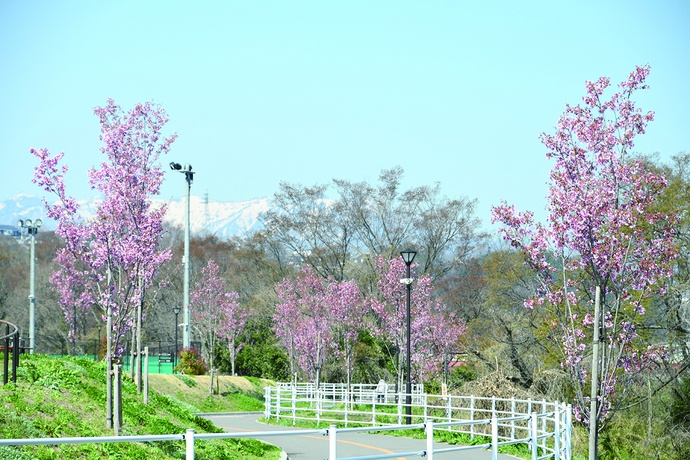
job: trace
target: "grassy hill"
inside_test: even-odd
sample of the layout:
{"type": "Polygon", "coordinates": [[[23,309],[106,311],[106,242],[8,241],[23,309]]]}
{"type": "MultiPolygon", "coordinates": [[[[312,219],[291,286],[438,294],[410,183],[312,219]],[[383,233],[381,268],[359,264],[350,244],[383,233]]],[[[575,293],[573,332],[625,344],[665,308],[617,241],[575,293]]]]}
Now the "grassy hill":
{"type": "MultiPolygon", "coordinates": [[[[51,358],[41,355],[22,355],[16,384],[0,385],[0,438],[70,437],[75,436],[112,436],[115,432],[107,428],[105,417],[105,364],[82,358],[51,358]]],[[[228,378],[221,380],[221,395],[208,397],[208,377],[197,378],[151,375],[150,382],[149,405],[144,405],[136,393],[136,385],[123,378],[123,435],[164,434],[184,433],[186,429],[192,428],[199,432],[221,432],[212,423],[193,414],[194,412],[244,410],[248,407],[262,407],[259,400],[252,396],[260,392],[261,381],[236,380],[228,378]]],[[[0,447],[0,458],[8,460],[55,459],[184,459],[184,443],[180,441],[165,442],[91,444],[52,446],[0,447]]],[[[195,446],[196,459],[277,459],[280,452],[278,448],[250,439],[196,441],[195,446]]]]}
{"type": "Polygon", "coordinates": [[[218,380],[214,380],[214,395],[209,394],[210,377],[206,375],[202,376],[193,376],[162,374],[149,374],[149,387],[158,393],[171,396],[178,400],[190,405],[190,409],[195,413],[256,411],[260,411],[264,409],[263,403],[264,387],[268,385],[276,385],[273,381],[251,377],[220,376],[218,380]]]}

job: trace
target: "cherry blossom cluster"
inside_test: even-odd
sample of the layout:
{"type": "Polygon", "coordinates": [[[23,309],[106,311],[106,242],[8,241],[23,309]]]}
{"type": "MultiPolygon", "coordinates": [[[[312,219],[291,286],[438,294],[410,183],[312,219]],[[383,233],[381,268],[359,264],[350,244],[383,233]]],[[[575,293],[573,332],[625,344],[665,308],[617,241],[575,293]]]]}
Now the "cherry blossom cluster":
{"type": "MultiPolygon", "coordinates": [[[[275,287],[280,299],[274,318],[274,330],[288,352],[291,362],[310,375],[314,375],[324,364],[331,354],[344,359],[348,375],[352,372],[353,352],[361,331],[366,328],[375,336],[390,345],[392,350],[399,350],[402,357],[406,357],[406,285],[400,282],[406,277],[406,265],[400,257],[389,261],[380,256],[376,261],[377,273],[379,277],[377,294],[365,299],[354,280],[338,282],[318,277],[310,266],[305,266],[295,280],[286,279],[275,287]]],[[[411,358],[418,381],[441,369],[432,363],[443,360],[445,353],[458,348],[460,339],[466,329],[463,322],[447,309],[441,301],[433,298],[433,283],[429,275],[413,279],[411,294],[411,358]]]]}

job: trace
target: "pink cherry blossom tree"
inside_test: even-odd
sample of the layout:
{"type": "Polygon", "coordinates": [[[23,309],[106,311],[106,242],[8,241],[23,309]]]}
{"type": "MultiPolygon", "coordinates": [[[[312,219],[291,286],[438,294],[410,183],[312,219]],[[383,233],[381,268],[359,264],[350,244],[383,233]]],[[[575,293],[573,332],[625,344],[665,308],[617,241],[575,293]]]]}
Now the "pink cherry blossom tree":
{"type": "MultiPolygon", "coordinates": [[[[427,275],[413,278],[410,309],[411,323],[411,367],[415,372],[417,381],[423,381],[425,365],[430,357],[438,355],[442,356],[457,346],[456,342],[465,330],[464,325],[453,317],[446,315],[446,306],[433,296],[433,279],[427,275]],[[441,336],[441,341],[433,342],[441,336]]],[[[378,293],[366,300],[374,315],[373,334],[389,344],[388,351],[396,370],[398,381],[401,385],[402,372],[400,363],[406,362],[407,350],[407,324],[406,285],[400,281],[407,277],[407,268],[402,258],[398,257],[388,261],[383,257],[378,257],[375,262],[378,276],[378,293]],[[399,355],[401,359],[393,359],[394,353],[399,355]]],[[[417,266],[414,262],[411,267],[413,273],[417,266]]]]}
{"type": "Polygon", "coordinates": [[[249,313],[246,309],[242,308],[238,300],[239,296],[237,292],[227,292],[227,286],[220,274],[220,268],[214,260],[209,260],[206,267],[202,269],[202,276],[201,281],[197,282],[195,288],[190,294],[190,309],[196,325],[204,339],[204,354],[211,370],[210,386],[209,391],[213,393],[213,379],[215,369],[213,365],[214,357],[214,351],[219,338],[226,342],[230,352],[232,373],[234,376],[235,366],[235,357],[243,345],[237,343],[237,339],[244,329],[245,320],[249,313]]]}
{"type": "MultiPolygon", "coordinates": [[[[645,312],[644,303],[654,291],[663,292],[663,282],[672,275],[671,263],[677,253],[672,243],[674,216],[652,211],[652,206],[666,184],[665,179],[649,170],[631,155],[636,135],[645,133],[646,124],[654,119],[653,112],[643,113],[635,107],[632,97],[639,90],[644,88],[649,66],[636,68],[607,101],[603,94],[611,84],[607,77],[587,83],[583,106],[567,106],[554,135],[542,134],[541,140],[548,150],[547,158],[555,160],[550,176],[547,224],[535,223],[531,212],[520,213],[506,203],[493,209],[493,220],[505,225],[500,231],[511,244],[524,252],[526,263],[540,275],[537,295],[525,301],[529,308],[549,307],[553,312],[554,337],[562,353],[562,365],[570,371],[576,395],[576,418],[588,423],[591,441],[627,398],[631,376],[647,367],[652,360],[664,358],[664,347],[645,347],[637,339],[636,324],[645,312]],[[594,360],[600,371],[594,377],[584,358],[590,356],[594,324],[600,324],[602,348],[594,360]],[[594,317],[594,301],[596,286],[601,290],[601,313],[599,319],[594,317]],[[591,385],[598,404],[593,404],[586,391],[591,385]]],[[[596,459],[596,442],[590,452],[596,459]]]]}
{"type": "Polygon", "coordinates": [[[338,352],[344,358],[347,376],[347,385],[349,390],[352,378],[354,349],[360,333],[367,325],[367,317],[368,309],[364,303],[363,296],[358,286],[354,280],[334,282],[328,286],[327,304],[333,318],[334,337],[339,345],[338,352]]]}
{"type": "Polygon", "coordinates": [[[294,281],[286,279],[275,287],[281,302],[276,307],[276,312],[274,316],[274,330],[288,350],[291,358],[297,365],[309,375],[313,375],[316,386],[319,386],[321,369],[329,355],[337,349],[337,343],[334,339],[333,332],[334,318],[328,302],[329,292],[329,286],[334,280],[317,277],[310,266],[305,266],[294,281]]]}
{"type": "Polygon", "coordinates": [[[107,157],[98,167],[88,171],[89,181],[93,189],[104,195],[94,217],[86,222],[80,219],[77,213],[79,206],[76,200],[67,194],[64,182],[67,166],[57,166],[64,154],[53,155],[46,149],[30,150],[41,162],[35,169],[34,182],[56,197],[58,201],[53,205],[44,199],[48,216],[59,222],[56,233],[64,239],[65,247],[57,250],[56,261],[60,267],[50,279],[59,296],[59,303],[68,321],[75,311],[98,307],[107,321],[107,423],[112,428],[112,359],[122,352],[122,337],[137,324],[138,349],[141,348],[141,325],[146,296],[161,265],[172,257],[170,249],[159,249],[165,207],[154,207],[149,198],[158,194],[164,174],[158,161],[160,155],[167,153],[176,136],[163,137],[162,130],[168,120],[164,110],[149,103],[139,104],[126,113],[110,99],[106,106],[93,109],[101,124],[101,140],[105,143],[100,152],[107,157]]]}

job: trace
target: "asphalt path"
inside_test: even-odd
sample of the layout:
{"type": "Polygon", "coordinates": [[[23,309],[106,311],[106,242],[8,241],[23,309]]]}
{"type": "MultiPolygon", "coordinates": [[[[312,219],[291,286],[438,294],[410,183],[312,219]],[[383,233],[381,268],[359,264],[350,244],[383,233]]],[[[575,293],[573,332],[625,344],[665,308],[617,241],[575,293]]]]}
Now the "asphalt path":
{"type": "MultiPolygon", "coordinates": [[[[426,450],[426,441],[422,439],[415,439],[360,432],[353,433],[337,433],[337,452],[338,458],[342,458],[416,452],[426,450]]],[[[318,434],[295,435],[262,437],[255,438],[279,447],[283,449],[289,460],[322,460],[328,458],[329,441],[327,436],[318,434]]],[[[262,416],[258,414],[234,414],[230,415],[214,414],[199,415],[211,421],[217,426],[229,432],[245,433],[250,432],[301,431],[306,429],[301,428],[270,425],[257,421],[262,416]]],[[[441,459],[491,460],[491,451],[483,449],[472,449],[458,452],[435,453],[434,457],[441,459]]],[[[434,443],[434,450],[446,448],[457,447],[444,443],[434,443]]],[[[503,460],[515,460],[514,456],[499,454],[498,459],[503,460]]],[[[407,459],[411,460],[421,458],[417,456],[390,457],[402,460],[407,459]]]]}

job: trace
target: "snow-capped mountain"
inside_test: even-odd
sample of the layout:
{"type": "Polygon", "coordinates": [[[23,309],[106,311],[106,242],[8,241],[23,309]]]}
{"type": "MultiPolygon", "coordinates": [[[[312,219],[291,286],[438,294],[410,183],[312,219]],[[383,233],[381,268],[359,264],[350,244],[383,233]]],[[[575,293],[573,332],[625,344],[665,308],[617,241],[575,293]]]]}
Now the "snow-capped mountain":
{"type": "MultiPolygon", "coordinates": [[[[258,218],[259,214],[270,208],[270,198],[264,197],[242,202],[223,202],[206,200],[197,196],[191,196],[190,205],[190,232],[197,233],[204,231],[222,237],[229,237],[233,235],[243,235],[248,232],[262,228],[258,218]]],[[[16,226],[17,220],[35,219],[42,218],[44,228],[54,230],[58,224],[45,216],[45,208],[41,198],[23,193],[0,202],[0,225],[16,226]]],[[[170,201],[158,199],[153,200],[155,206],[167,203],[168,207],[165,221],[180,226],[184,226],[184,217],[185,205],[183,198],[170,201]]],[[[94,215],[101,198],[94,198],[79,201],[79,213],[86,221],[94,215]]]]}

